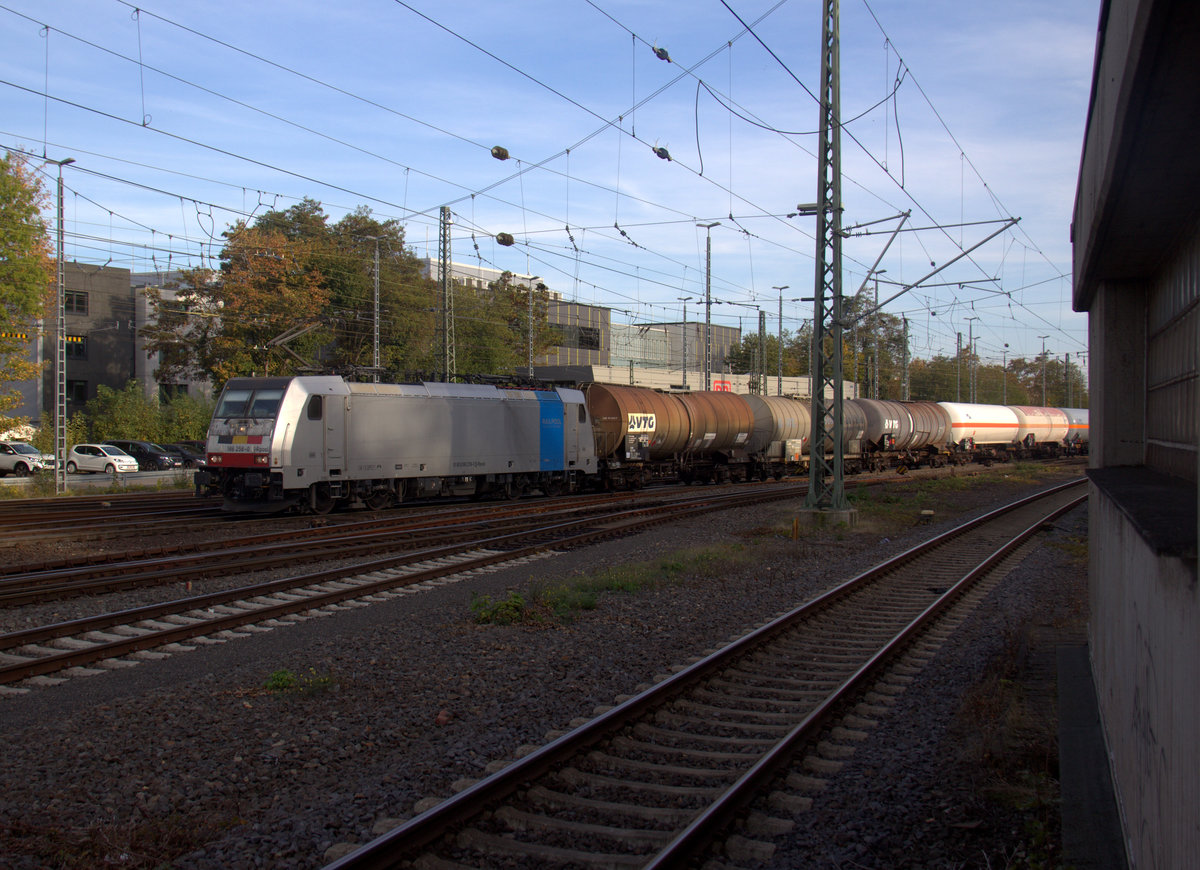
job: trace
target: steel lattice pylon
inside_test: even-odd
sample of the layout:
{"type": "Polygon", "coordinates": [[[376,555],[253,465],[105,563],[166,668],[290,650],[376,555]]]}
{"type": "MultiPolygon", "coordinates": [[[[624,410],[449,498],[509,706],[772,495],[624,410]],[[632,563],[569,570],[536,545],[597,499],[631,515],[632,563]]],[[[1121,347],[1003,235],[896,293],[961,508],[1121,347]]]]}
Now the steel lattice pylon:
{"type": "Polygon", "coordinates": [[[820,104],[817,218],[813,332],[810,366],[811,392],[810,488],[806,500],[807,508],[842,509],[846,507],[843,478],[842,435],[843,371],[841,271],[842,263],[840,137],[839,32],[839,0],[824,0],[823,7],[820,104]]]}
{"type": "Polygon", "coordinates": [[[440,210],[439,257],[439,271],[442,305],[443,369],[445,382],[453,381],[456,370],[454,316],[451,271],[451,242],[450,238],[451,216],[450,209],[444,205],[440,210]]]}

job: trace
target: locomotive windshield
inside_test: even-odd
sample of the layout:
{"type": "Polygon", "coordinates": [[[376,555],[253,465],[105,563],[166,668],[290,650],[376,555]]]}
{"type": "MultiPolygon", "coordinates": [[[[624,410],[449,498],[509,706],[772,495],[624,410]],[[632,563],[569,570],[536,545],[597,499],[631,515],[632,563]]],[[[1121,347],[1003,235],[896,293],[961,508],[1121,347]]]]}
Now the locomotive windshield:
{"type": "Polygon", "coordinates": [[[220,418],[275,418],[283,394],[283,388],[264,388],[255,390],[234,388],[226,390],[222,395],[216,414],[220,418]]]}

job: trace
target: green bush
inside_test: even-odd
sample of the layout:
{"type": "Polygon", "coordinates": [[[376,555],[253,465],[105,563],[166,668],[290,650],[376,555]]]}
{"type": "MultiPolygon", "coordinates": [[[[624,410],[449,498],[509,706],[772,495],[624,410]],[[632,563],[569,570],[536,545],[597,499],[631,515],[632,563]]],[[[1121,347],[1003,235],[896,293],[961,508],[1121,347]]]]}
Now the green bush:
{"type": "Polygon", "coordinates": [[[495,601],[489,596],[485,595],[481,596],[473,592],[470,607],[475,623],[486,624],[510,625],[522,621],[526,615],[526,606],[524,598],[518,592],[512,591],[506,599],[495,601]]]}

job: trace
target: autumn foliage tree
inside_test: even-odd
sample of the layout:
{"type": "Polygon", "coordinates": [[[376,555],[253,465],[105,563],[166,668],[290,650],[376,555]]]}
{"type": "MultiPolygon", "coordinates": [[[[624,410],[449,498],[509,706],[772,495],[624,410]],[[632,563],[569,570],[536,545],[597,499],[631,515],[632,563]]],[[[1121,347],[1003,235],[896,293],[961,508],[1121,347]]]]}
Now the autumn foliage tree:
{"type": "Polygon", "coordinates": [[[55,273],[47,225],[42,215],[48,199],[45,189],[22,155],[7,151],[0,160],[0,432],[24,421],[9,418],[8,413],[20,403],[20,393],[12,384],[40,377],[40,361],[29,360],[30,341],[50,304],[55,273]]]}

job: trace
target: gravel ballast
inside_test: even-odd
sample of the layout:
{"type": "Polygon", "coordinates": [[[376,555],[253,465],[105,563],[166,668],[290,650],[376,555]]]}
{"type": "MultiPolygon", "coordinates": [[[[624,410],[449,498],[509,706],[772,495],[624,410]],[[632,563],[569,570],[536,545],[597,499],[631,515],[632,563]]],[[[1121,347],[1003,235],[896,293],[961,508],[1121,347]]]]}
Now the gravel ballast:
{"type": "MultiPolygon", "coordinates": [[[[857,529],[809,532],[796,542],[787,537],[801,500],[724,512],[435,587],[410,595],[89,677],[0,699],[4,794],[0,798],[0,856],[12,867],[320,867],[340,844],[367,842],[379,820],[408,818],[420,798],[450,795],[457,779],[482,777],[485,767],[641,685],[953,523],[940,519],[957,510],[959,521],[1050,482],[1078,476],[1080,470],[1040,472],[1038,480],[994,468],[970,487],[942,492],[934,526],[917,526],[916,495],[900,495],[885,511],[864,509],[857,529]],[[595,609],[575,612],[570,620],[508,625],[475,624],[470,605],[473,594],[499,599],[607,566],[658,560],[672,553],[714,544],[737,545],[736,558],[720,571],[691,572],[631,593],[604,593],[595,609]],[[296,676],[296,689],[272,693],[263,684],[285,669],[296,676]]],[[[1015,667],[1063,633],[1075,637],[1085,615],[1086,565],[1068,545],[1086,539],[1086,509],[1065,516],[914,681],[883,725],[890,739],[865,742],[790,834],[776,841],[775,867],[997,866],[996,857],[1030,847],[1021,812],[985,798],[990,773],[976,761],[1003,741],[971,718],[986,705],[971,694],[991,670],[1015,667]]]]}

